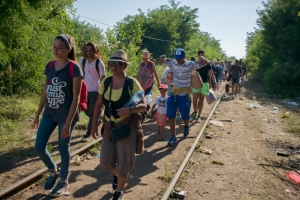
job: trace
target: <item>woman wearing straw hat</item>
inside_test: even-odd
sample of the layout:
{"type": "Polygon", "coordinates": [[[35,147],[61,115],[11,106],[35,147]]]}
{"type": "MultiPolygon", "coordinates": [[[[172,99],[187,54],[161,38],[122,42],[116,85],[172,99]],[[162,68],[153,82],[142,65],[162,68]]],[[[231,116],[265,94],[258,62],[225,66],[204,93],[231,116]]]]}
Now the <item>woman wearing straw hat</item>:
{"type": "Polygon", "coordinates": [[[144,51],[142,54],[142,56],[143,62],[141,62],[137,78],[138,79],[140,84],[145,92],[144,91],[145,96],[149,94],[151,91],[153,86],[154,80],[153,76],[154,76],[157,82],[157,86],[159,89],[160,83],[160,81],[157,74],[155,65],[150,59],[151,53],[150,55],[149,51],[144,51]]]}
{"type": "Polygon", "coordinates": [[[142,135],[141,122],[142,118],[140,112],[146,110],[146,105],[144,95],[141,96],[141,100],[137,105],[129,107],[123,107],[130,99],[133,94],[142,90],[142,89],[139,83],[136,79],[127,76],[126,71],[129,63],[127,60],[127,54],[123,51],[115,50],[109,60],[108,63],[112,76],[105,79],[101,82],[98,97],[94,109],[94,115],[91,133],[93,138],[96,139],[98,135],[97,120],[100,114],[100,110],[103,105],[105,106],[103,125],[101,130],[101,134],[103,138],[102,142],[100,160],[100,166],[113,174],[113,181],[112,186],[114,191],[115,189],[113,200],[121,200],[123,196],[123,190],[129,174],[134,165],[135,159],[135,153],[141,153],[140,142],[142,143],[142,139],[140,136],[142,135]],[[130,125],[130,135],[123,139],[116,141],[112,139],[112,128],[116,128],[123,125],[130,125]],[[132,91],[128,89],[132,87],[132,91]]]}

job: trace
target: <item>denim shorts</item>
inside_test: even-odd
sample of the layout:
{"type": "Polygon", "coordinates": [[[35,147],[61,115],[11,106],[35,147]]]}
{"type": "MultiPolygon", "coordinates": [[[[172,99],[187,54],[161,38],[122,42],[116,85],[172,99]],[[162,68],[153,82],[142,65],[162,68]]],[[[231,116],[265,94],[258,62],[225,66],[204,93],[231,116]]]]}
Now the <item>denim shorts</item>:
{"type": "Polygon", "coordinates": [[[177,95],[175,96],[171,93],[172,94],[168,97],[167,104],[167,118],[171,119],[176,117],[176,113],[178,108],[179,108],[182,120],[189,120],[190,118],[190,113],[191,101],[188,96],[188,95],[181,96],[177,95]]]}
{"type": "Polygon", "coordinates": [[[232,78],[232,85],[236,84],[240,84],[240,78],[232,78]]]}

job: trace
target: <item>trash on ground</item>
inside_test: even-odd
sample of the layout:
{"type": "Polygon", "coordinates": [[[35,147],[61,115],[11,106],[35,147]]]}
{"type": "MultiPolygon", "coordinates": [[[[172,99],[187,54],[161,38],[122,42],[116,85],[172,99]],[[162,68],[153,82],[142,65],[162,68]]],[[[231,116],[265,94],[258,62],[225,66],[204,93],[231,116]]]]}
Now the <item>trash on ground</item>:
{"type": "Polygon", "coordinates": [[[100,153],[98,153],[94,156],[96,157],[100,157],[100,153]]]}
{"type": "Polygon", "coordinates": [[[279,108],[277,107],[273,107],[272,110],[272,114],[277,114],[279,112],[279,108]]]}
{"type": "Polygon", "coordinates": [[[210,119],[209,124],[220,127],[224,127],[223,123],[215,120],[211,120],[210,119]]]}
{"type": "Polygon", "coordinates": [[[178,191],[174,190],[173,193],[173,199],[176,199],[181,200],[185,198],[186,197],[186,193],[188,192],[184,191],[178,191]]]}
{"type": "Polygon", "coordinates": [[[89,160],[91,159],[91,154],[89,153],[86,154],[86,159],[89,160]]]}
{"type": "Polygon", "coordinates": [[[212,154],[212,150],[208,149],[204,147],[200,147],[199,150],[199,152],[204,153],[210,155],[212,154]]]}
{"type": "Polygon", "coordinates": [[[299,175],[300,171],[298,171],[298,173],[294,171],[290,171],[287,175],[286,173],[285,176],[296,183],[300,186],[300,173],[299,175]]]}
{"type": "Polygon", "coordinates": [[[277,150],[277,155],[280,156],[287,157],[291,155],[291,153],[287,151],[281,150],[277,150]]]}
{"type": "Polygon", "coordinates": [[[299,104],[295,102],[285,101],[282,102],[285,103],[291,106],[299,106],[299,104]]]}
{"type": "Polygon", "coordinates": [[[255,108],[264,107],[259,104],[257,103],[251,104],[253,103],[247,103],[247,107],[250,108],[255,108]]]}

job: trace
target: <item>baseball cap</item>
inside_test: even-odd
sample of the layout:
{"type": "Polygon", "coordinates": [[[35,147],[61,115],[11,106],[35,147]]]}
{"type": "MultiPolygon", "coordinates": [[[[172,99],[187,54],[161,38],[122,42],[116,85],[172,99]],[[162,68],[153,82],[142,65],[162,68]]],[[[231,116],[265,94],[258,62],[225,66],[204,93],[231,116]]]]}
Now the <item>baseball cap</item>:
{"type": "Polygon", "coordinates": [[[160,84],[159,87],[159,89],[163,88],[161,89],[167,89],[167,85],[165,84],[160,84]]]}
{"type": "Polygon", "coordinates": [[[174,54],[174,58],[177,59],[184,59],[185,55],[185,50],[183,49],[176,49],[174,54]]]}

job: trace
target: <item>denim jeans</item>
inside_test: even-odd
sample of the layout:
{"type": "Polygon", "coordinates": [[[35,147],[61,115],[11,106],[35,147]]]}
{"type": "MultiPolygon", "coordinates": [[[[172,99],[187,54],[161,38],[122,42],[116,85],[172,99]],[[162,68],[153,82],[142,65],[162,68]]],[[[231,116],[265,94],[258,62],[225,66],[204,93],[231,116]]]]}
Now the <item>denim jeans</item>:
{"type": "Polygon", "coordinates": [[[69,167],[70,163],[70,141],[72,136],[72,132],[76,122],[73,121],[71,125],[71,132],[69,137],[64,139],[61,138],[61,132],[64,125],[64,122],[55,122],[51,116],[46,116],[44,115],[41,120],[39,126],[37,133],[35,145],[34,149],[44,163],[46,165],[50,172],[53,172],[57,167],[47,149],[48,140],[55,129],[58,125],[58,148],[61,158],[60,180],[66,180],[68,176],[69,167]]]}
{"type": "Polygon", "coordinates": [[[96,101],[97,101],[98,96],[98,92],[88,92],[88,101],[87,110],[84,111],[87,116],[89,117],[89,121],[88,123],[86,135],[89,136],[90,136],[91,132],[92,125],[93,119],[93,113],[96,101]]]}

